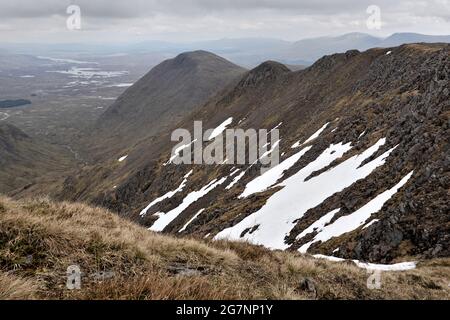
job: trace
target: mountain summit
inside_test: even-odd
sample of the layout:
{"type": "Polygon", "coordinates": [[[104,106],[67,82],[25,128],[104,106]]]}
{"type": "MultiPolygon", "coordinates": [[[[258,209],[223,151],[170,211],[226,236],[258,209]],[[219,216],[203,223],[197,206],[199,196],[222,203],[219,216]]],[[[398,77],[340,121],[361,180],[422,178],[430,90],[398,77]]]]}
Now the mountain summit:
{"type": "Polygon", "coordinates": [[[238,85],[239,86],[244,88],[248,86],[254,86],[261,82],[278,78],[279,76],[290,72],[290,70],[284,65],[280,63],[273,61],[266,61],[250,71],[242,78],[238,85]]]}
{"type": "Polygon", "coordinates": [[[163,62],[155,67],[120,96],[114,104],[110,106],[97,122],[94,135],[99,142],[96,147],[100,152],[121,150],[144,138],[152,136],[180,120],[195,108],[201,105],[231,82],[244,73],[244,69],[214,54],[204,51],[195,51],[181,54],[174,58],[163,62]]]}

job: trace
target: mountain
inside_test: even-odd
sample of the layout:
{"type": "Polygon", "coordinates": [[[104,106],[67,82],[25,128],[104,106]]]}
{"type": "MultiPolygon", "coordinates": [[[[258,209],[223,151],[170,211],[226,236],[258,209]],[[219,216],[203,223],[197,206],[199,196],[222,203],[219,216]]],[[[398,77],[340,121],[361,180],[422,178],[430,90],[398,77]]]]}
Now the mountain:
{"type": "Polygon", "coordinates": [[[117,180],[103,175],[100,189],[95,181],[100,168],[66,180],[62,196],[77,195],[74,199],[86,199],[107,207],[153,230],[202,238],[245,240],[274,249],[298,250],[302,252],[381,263],[390,263],[407,258],[426,258],[450,256],[447,194],[449,183],[448,131],[450,44],[411,44],[389,49],[372,49],[362,53],[355,50],[323,57],[308,69],[292,72],[281,64],[269,61],[244,74],[240,80],[188,115],[171,129],[186,128],[192,131],[194,120],[202,120],[204,128],[280,129],[280,164],[265,173],[261,173],[261,163],[242,165],[225,164],[207,165],[173,165],[168,160],[171,156],[170,129],[154,140],[145,142],[138,150],[129,149],[129,159],[115,169],[123,174],[117,180]],[[145,160],[140,156],[145,144],[154,156],[145,160]],[[132,166],[140,158],[140,167],[132,166]]]}
{"type": "Polygon", "coordinates": [[[173,59],[167,60],[158,65],[123,93],[105,112],[97,122],[94,133],[89,134],[89,140],[95,137],[99,142],[93,150],[94,154],[109,154],[127,147],[132,147],[134,143],[145,138],[153,136],[180,120],[194,108],[200,106],[231,82],[239,77],[245,70],[218,56],[204,51],[197,51],[180,54],[173,59]]]}
{"type": "Polygon", "coordinates": [[[360,50],[366,50],[370,48],[375,47],[379,44],[381,39],[362,33],[350,33],[336,37],[323,37],[300,40],[292,44],[288,50],[284,54],[286,59],[291,59],[309,61],[313,62],[314,61],[325,55],[343,52],[353,49],[360,50]]]}
{"type": "Polygon", "coordinates": [[[354,32],[338,36],[327,36],[310,38],[292,42],[283,40],[266,38],[223,39],[180,44],[161,43],[152,41],[134,46],[140,48],[141,51],[168,52],[173,54],[182,51],[189,51],[201,49],[213,52],[237,64],[251,68],[267,60],[276,60],[286,64],[303,65],[310,65],[320,58],[325,55],[336,53],[343,53],[349,50],[357,49],[361,51],[376,47],[392,47],[412,43],[449,43],[450,39],[449,35],[437,36],[412,33],[397,33],[385,38],[377,37],[364,33],[354,32]]]}
{"type": "Polygon", "coordinates": [[[377,47],[385,48],[414,43],[450,43],[450,35],[437,36],[411,33],[396,33],[386,38],[379,38],[363,33],[349,33],[341,36],[333,37],[323,37],[300,40],[294,43],[287,49],[281,53],[279,58],[283,61],[296,64],[296,61],[303,61],[299,64],[310,64],[304,61],[313,62],[325,55],[336,53],[342,53],[351,50],[365,50],[377,47]]]}
{"type": "Polygon", "coordinates": [[[450,43],[450,35],[435,36],[431,35],[426,35],[414,33],[396,33],[382,40],[377,46],[382,47],[389,47],[398,46],[403,44],[414,43],[450,43]]]}
{"type": "MultiPolygon", "coordinates": [[[[16,127],[6,123],[0,122],[0,164],[1,168],[0,175],[0,193],[6,194],[7,193],[23,192],[24,190],[32,188],[37,181],[41,182],[49,188],[52,182],[56,181],[58,176],[63,174],[77,163],[68,150],[32,138],[16,127]]],[[[44,192],[45,188],[33,191],[44,192]]]]}
{"type": "Polygon", "coordinates": [[[397,33],[385,38],[375,37],[364,33],[354,32],[338,36],[317,37],[295,41],[291,41],[269,38],[227,38],[215,40],[210,40],[179,43],[153,40],[134,43],[93,45],[88,43],[80,44],[69,43],[61,44],[0,44],[0,48],[6,55],[0,54],[0,61],[6,60],[5,65],[10,68],[10,61],[13,60],[13,66],[19,62],[29,64],[33,56],[18,58],[17,53],[30,55],[57,56],[73,58],[78,55],[98,58],[102,60],[113,57],[116,64],[117,55],[124,56],[120,60],[130,64],[135,64],[137,59],[145,63],[145,58],[160,61],[164,58],[172,57],[182,52],[201,50],[205,50],[219,55],[238,65],[248,68],[252,68],[267,60],[275,60],[286,64],[299,65],[310,65],[325,54],[342,53],[352,49],[363,50],[376,47],[391,47],[411,43],[449,43],[449,35],[438,36],[410,33],[397,33]]]}
{"type": "Polygon", "coordinates": [[[392,47],[412,43],[449,43],[450,39],[449,35],[439,36],[428,35],[413,33],[397,33],[385,38],[377,37],[364,33],[354,32],[338,36],[327,36],[310,38],[292,42],[283,40],[266,38],[223,39],[180,44],[161,43],[153,41],[141,43],[132,47],[134,51],[135,46],[144,52],[148,51],[176,53],[182,51],[189,51],[201,49],[213,52],[237,64],[248,67],[253,67],[267,60],[276,60],[286,64],[303,65],[310,65],[318,59],[325,55],[336,53],[343,53],[349,50],[357,49],[361,51],[376,47],[392,47]]]}
{"type": "Polygon", "coordinates": [[[267,299],[448,299],[450,295],[447,273],[448,259],[423,262],[414,270],[402,272],[383,272],[383,287],[373,291],[367,287],[367,271],[353,263],[337,263],[286,252],[274,252],[244,243],[179,239],[174,237],[156,234],[100,208],[91,207],[78,203],[58,203],[45,198],[15,201],[0,195],[0,235],[3,243],[0,249],[0,299],[48,299],[115,300],[148,299],[153,300],[252,299],[256,300],[267,299]],[[67,290],[68,279],[64,272],[76,263],[81,270],[81,290],[67,290]]]}

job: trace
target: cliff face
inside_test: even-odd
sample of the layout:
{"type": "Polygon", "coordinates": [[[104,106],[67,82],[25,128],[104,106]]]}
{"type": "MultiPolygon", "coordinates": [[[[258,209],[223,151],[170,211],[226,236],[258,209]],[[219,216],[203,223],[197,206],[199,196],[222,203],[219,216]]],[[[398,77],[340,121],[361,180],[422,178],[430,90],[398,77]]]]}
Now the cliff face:
{"type": "MultiPolygon", "coordinates": [[[[193,120],[202,120],[204,128],[215,128],[232,117],[230,128],[280,129],[281,165],[261,177],[260,164],[238,165],[164,165],[171,156],[170,129],[148,145],[154,151],[155,159],[127,172],[120,180],[110,181],[110,188],[88,190],[88,174],[66,181],[65,195],[73,190],[84,190],[83,197],[110,208],[148,227],[176,234],[187,234],[198,237],[242,239],[276,249],[285,249],[379,262],[390,262],[402,257],[437,257],[449,255],[450,216],[448,199],[450,159],[448,141],[450,94],[450,46],[446,44],[414,44],[386,49],[373,49],[363,53],[355,51],[323,57],[311,67],[294,73],[273,62],[268,62],[245,74],[241,80],[180,121],[173,129],[179,127],[192,129],[193,120]]],[[[130,158],[137,157],[129,150],[130,158]]]]}

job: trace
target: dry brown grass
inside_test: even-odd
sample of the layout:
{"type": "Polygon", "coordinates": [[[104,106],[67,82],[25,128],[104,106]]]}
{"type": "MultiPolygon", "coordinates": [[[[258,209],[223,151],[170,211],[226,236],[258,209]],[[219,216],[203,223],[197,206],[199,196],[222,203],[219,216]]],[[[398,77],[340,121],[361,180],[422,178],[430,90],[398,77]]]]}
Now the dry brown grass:
{"type": "Polygon", "coordinates": [[[388,298],[409,299],[448,299],[450,295],[449,286],[450,260],[446,259],[427,262],[415,270],[406,272],[382,273],[382,290],[369,290],[366,285],[368,274],[351,263],[335,263],[287,252],[276,252],[244,243],[220,241],[214,242],[176,238],[153,233],[100,208],[93,208],[83,204],[55,203],[47,199],[15,201],[0,196],[0,299],[384,299],[388,298]],[[66,290],[66,267],[79,264],[83,273],[81,290],[66,290]],[[317,293],[299,290],[299,283],[305,278],[313,279],[317,293]],[[93,276],[104,271],[110,272],[111,278],[102,279],[93,276]],[[180,270],[192,273],[182,274],[180,270]]]}
{"type": "Polygon", "coordinates": [[[37,288],[36,284],[32,281],[20,278],[8,273],[0,272],[0,300],[4,300],[6,299],[13,300],[34,299],[36,292],[37,288]]]}

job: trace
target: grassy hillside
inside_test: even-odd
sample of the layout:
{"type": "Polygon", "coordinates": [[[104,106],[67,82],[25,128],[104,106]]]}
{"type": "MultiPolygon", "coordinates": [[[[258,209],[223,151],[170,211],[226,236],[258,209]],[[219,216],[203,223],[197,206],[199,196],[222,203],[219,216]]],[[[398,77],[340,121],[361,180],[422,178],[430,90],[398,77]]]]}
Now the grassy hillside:
{"type": "Polygon", "coordinates": [[[9,299],[210,299],[333,299],[338,298],[361,299],[375,299],[396,298],[407,299],[450,298],[450,289],[448,285],[450,270],[450,260],[438,260],[421,263],[415,271],[382,273],[382,290],[369,290],[366,285],[368,274],[351,263],[336,263],[287,252],[272,252],[262,248],[243,243],[213,242],[175,238],[153,233],[100,208],[89,207],[83,204],[55,203],[47,199],[15,201],[5,197],[0,197],[0,299],[9,299]],[[79,265],[83,274],[81,290],[66,290],[66,268],[74,264],[79,265]],[[302,283],[308,277],[314,284],[315,289],[309,290],[302,283]]]}
{"type": "Polygon", "coordinates": [[[38,138],[32,138],[16,127],[6,123],[0,123],[0,193],[9,194],[20,192],[29,192],[33,190],[35,194],[41,194],[54,186],[54,182],[59,179],[66,172],[76,165],[77,161],[69,150],[55,145],[50,144],[38,138]],[[34,186],[37,182],[40,186],[34,186]]]}

